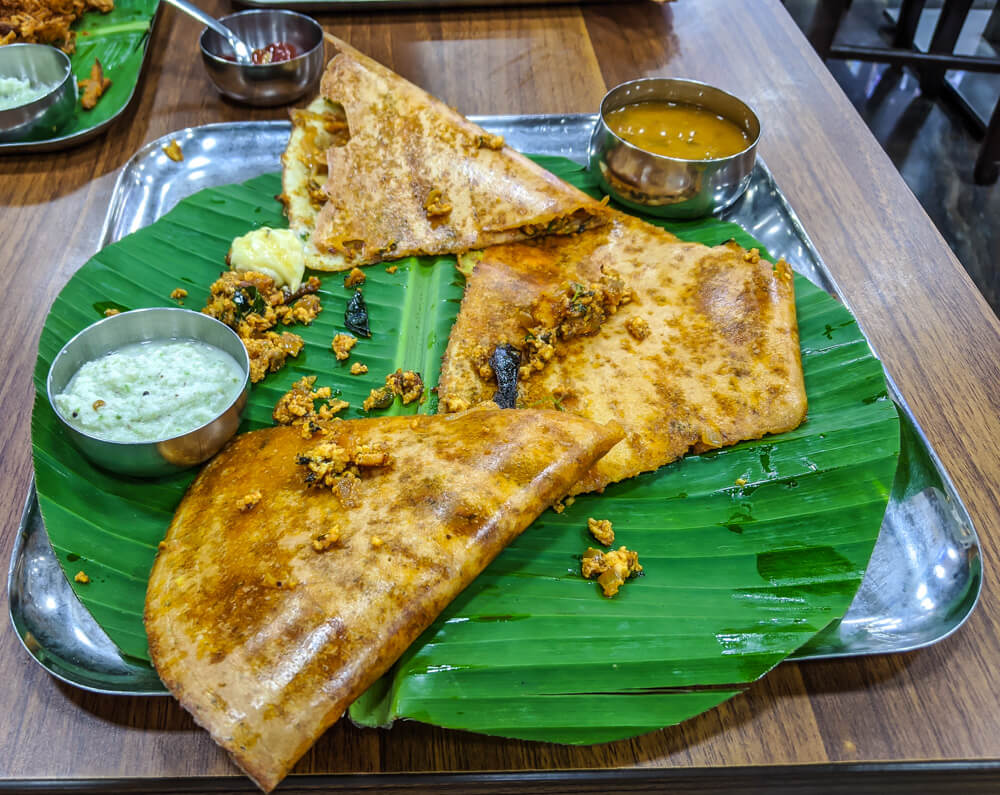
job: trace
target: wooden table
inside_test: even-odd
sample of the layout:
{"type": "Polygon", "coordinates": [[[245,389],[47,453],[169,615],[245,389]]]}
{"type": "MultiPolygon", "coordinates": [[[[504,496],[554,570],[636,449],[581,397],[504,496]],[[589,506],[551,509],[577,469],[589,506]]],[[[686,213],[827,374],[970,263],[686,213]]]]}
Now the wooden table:
{"type": "MultiPolygon", "coordinates": [[[[593,112],[609,85],[644,75],[690,76],[730,89],[756,106],[766,131],[760,150],[834,274],[874,346],[953,478],[981,535],[988,570],[982,602],[964,629],[933,647],[909,654],[782,665],[740,697],[678,727],[592,749],[499,740],[412,724],[385,731],[359,730],[342,721],[324,736],[295,769],[298,774],[369,774],[368,778],[289,778],[283,792],[315,785],[405,790],[451,788],[496,792],[506,785],[545,788],[531,776],[453,780],[370,778],[370,774],[422,771],[533,771],[553,769],[638,768],[641,772],[569,777],[555,789],[694,787],[703,792],[753,779],[779,792],[807,781],[854,785],[881,781],[881,769],[857,763],[963,760],[964,790],[997,781],[996,767],[976,763],[1000,758],[1000,634],[996,581],[989,569],[1000,544],[1000,456],[1000,326],[954,256],[778,0],[684,0],[664,6],[647,3],[320,16],[326,27],[466,113],[593,112]],[[855,763],[830,774],[829,763],[855,763]]],[[[197,58],[197,24],[168,10],[152,46],[153,56],[137,110],[92,143],[62,153],[0,157],[0,261],[7,332],[0,340],[5,376],[0,382],[1,554],[9,556],[31,471],[28,421],[36,343],[47,308],[70,275],[94,252],[116,171],[138,147],[170,131],[207,122],[285,117],[285,109],[254,110],[220,101],[197,58]]],[[[0,630],[0,778],[14,789],[25,779],[129,779],[194,778],[194,786],[222,791],[249,786],[223,754],[172,699],[99,697],[59,683],[34,664],[7,627],[0,630]]],[[[896,764],[892,781],[919,781],[924,792],[947,784],[954,771],[935,769],[907,773],[896,764]]],[[[219,0],[201,3],[218,16],[230,10],[219,0]]]]}

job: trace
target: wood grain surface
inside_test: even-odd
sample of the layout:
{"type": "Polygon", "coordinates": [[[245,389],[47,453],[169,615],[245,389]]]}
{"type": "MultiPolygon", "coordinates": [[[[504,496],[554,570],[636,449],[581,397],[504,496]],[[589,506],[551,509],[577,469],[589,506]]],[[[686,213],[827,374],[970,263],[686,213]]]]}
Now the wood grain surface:
{"type": "MultiPolygon", "coordinates": [[[[756,107],[765,129],[760,150],[827,263],[873,344],[954,480],[980,533],[987,569],[982,601],[965,628],[928,649],[907,654],[782,665],[742,695],[687,723],[629,741],[584,748],[500,740],[414,724],[399,724],[390,731],[359,730],[343,720],[324,736],[296,767],[297,774],[563,770],[578,768],[669,768],[1000,759],[1000,616],[992,564],[1000,541],[1000,455],[1000,326],[948,247],[778,0],[679,0],[666,6],[645,3],[317,16],[327,28],[466,113],[594,112],[608,86],[644,75],[691,76],[732,90],[756,107]]],[[[31,474],[29,420],[36,343],[47,308],[70,275],[94,253],[117,170],[141,145],[178,128],[211,122],[285,117],[287,109],[254,110],[218,99],[196,55],[199,25],[166,8],[139,105],[103,137],[62,153],[0,156],[0,281],[8,333],[0,337],[0,409],[0,555],[8,559],[31,474]]],[[[5,780],[182,777],[221,792],[217,777],[240,775],[203,731],[170,698],[123,698],[92,695],[53,680],[26,655],[9,625],[0,629],[0,781],[5,780]]],[[[222,0],[201,0],[217,16],[231,11],[222,0]]],[[[829,780],[831,767],[815,767],[820,780],[829,780]]]]}

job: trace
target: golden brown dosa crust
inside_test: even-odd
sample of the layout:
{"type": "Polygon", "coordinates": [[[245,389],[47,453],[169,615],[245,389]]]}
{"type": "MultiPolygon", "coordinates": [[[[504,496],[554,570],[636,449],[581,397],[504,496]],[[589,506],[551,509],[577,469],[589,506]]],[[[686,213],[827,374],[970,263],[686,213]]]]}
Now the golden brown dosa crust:
{"type": "Polygon", "coordinates": [[[454,253],[543,234],[565,218],[564,232],[589,224],[604,223],[603,205],[528,160],[429,94],[338,39],[338,53],[328,65],[321,84],[321,94],[345,109],[350,135],[349,143],[328,149],[327,204],[321,209],[313,238],[316,248],[344,256],[343,268],[411,255],[454,253]]]}
{"type": "Polygon", "coordinates": [[[525,334],[521,319],[540,295],[570,281],[597,281],[603,265],[618,272],[637,297],[609,318],[595,335],[578,337],[557,344],[554,359],[544,369],[519,384],[518,406],[559,406],[600,422],[618,421],[627,436],[572,489],[573,494],[602,489],[605,485],[657,468],[692,451],[702,451],[795,428],[806,415],[806,398],[801,366],[791,269],[753,257],[734,243],[712,248],[697,243],[683,243],[661,229],[620,213],[612,227],[564,237],[496,247],[484,251],[471,277],[443,361],[439,386],[440,406],[457,399],[473,404],[492,397],[497,385],[480,377],[475,364],[477,347],[490,350],[502,339],[522,347],[525,334]],[[650,335],[641,341],[628,332],[626,323],[640,317],[649,325],[650,335]]]}
{"type": "Polygon", "coordinates": [[[390,466],[365,470],[346,507],[329,487],[306,488],[295,456],[310,446],[297,427],[278,427],[240,435],[204,468],[181,502],[153,568],[147,592],[145,618],[152,660],[162,680],[188,711],[265,791],[276,786],[295,762],[369,685],[379,678],[452,599],[482,571],[495,556],[622,437],[619,429],[553,411],[522,411],[485,408],[454,415],[363,419],[336,423],[329,438],[345,448],[364,443],[386,444],[393,459],[390,466]],[[335,530],[341,539],[321,552],[313,548],[313,540],[335,530]],[[261,501],[246,512],[236,507],[242,496],[259,490],[261,501]]]}

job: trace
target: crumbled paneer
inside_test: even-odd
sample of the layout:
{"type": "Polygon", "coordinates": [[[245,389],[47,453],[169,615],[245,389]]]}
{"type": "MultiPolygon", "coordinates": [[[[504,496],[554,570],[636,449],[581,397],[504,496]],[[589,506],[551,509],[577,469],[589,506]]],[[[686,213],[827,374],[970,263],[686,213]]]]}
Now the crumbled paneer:
{"type": "Polygon", "coordinates": [[[424,384],[420,375],[414,371],[397,369],[394,373],[386,376],[385,384],[395,394],[400,396],[404,405],[414,402],[423,396],[424,384]]]}
{"type": "Polygon", "coordinates": [[[734,481],[735,485],[739,487],[745,486],[748,482],[746,478],[740,477],[734,481]]]}
{"type": "Polygon", "coordinates": [[[338,361],[343,361],[349,358],[351,351],[357,343],[357,339],[350,335],[342,333],[338,333],[333,339],[331,346],[334,353],[338,361]]]}
{"type": "Polygon", "coordinates": [[[362,407],[365,412],[369,412],[375,409],[382,409],[387,408],[393,403],[395,396],[391,388],[385,386],[379,388],[370,390],[369,396],[363,402],[362,407]]]}
{"type": "Polygon", "coordinates": [[[390,274],[394,274],[398,271],[398,266],[396,265],[392,265],[386,268],[385,267],[385,271],[390,274]]]}
{"type": "Polygon", "coordinates": [[[640,341],[649,336],[650,332],[650,328],[648,323],[644,318],[638,317],[631,317],[625,323],[626,329],[632,337],[640,341]]]}
{"type": "MultiPolygon", "coordinates": [[[[565,283],[553,292],[543,295],[534,302],[530,313],[524,313],[521,322],[525,330],[523,345],[519,344],[523,357],[517,375],[523,381],[542,369],[553,358],[558,341],[596,333],[608,318],[633,299],[632,292],[617,273],[609,270],[603,273],[598,281],[585,284],[572,281],[565,283]]],[[[489,355],[474,351],[473,362],[479,366],[480,377],[488,381],[494,374],[483,365],[489,355]]]]}
{"type": "Polygon", "coordinates": [[[162,150],[173,162],[180,162],[184,160],[184,156],[179,142],[175,139],[171,139],[169,144],[162,146],[162,150]]]}
{"type": "Polygon", "coordinates": [[[760,261],[760,254],[759,249],[753,248],[748,251],[744,253],[744,260],[749,263],[754,264],[758,264],[760,261]]]}
{"type": "Polygon", "coordinates": [[[187,297],[188,293],[186,289],[178,287],[173,290],[170,294],[170,298],[179,302],[179,303],[183,303],[183,299],[187,297]]]}
{"type": "Polygon", "coordinates": [[[74,576],[74,581],[81,584],[89,584],[90,580],[89,576],[85,572],[81,570],[74,576]]]}
{"type": "Polygon", "coordinates": [[[360,375],[368,373],[368,368],[365,364],[358,362],[354,362],[351,366],[349,371],[351,375],[360,375]]]}
{"type": "Polygon", "coordinates": [[[249,352],[251,381],[257,383],[269,373],[281,369],[289,356],[296,357],[304,345],[302,338],[290,332],[277,333],[271,330],[280,322],[286,325],[297,322],[308,325],[322,309],[318,297],[314,295],[320,287],[319,278],[311,277],[294,292],[276,287],[274,281],[270,276],[252,271],[226,271],[211,286],[208,301],[202,312],[219,320],[237,332],[249,352]]]}
{"type": "Polygon", "coordinates": [[[112,308],[108,307],[110,308],[105,309],[103,313],[105,317],[110,317],[115,315],[120,314],[120,309],[112,308]]]}
{"type": "Polygon", "coordinates": [[[442,191],[437,188],[432,188],[429,192],[424,204],[425,212],[428,218],[433,218],[449,214],[452,210],[452,206],[442,191]]]}
{"type": "Polygon", "coordinates": [[[478,135],[476,141],[478,148],[486,148],[494,150],[499,150],[503,148],[505,142],[503,136],[488,134],[484,134],[482,135],[478,135]]]}
{"type": "Polygon", "coordinates": [[[379,467],[392,465],[391,457],[387,449],[380,445],[360,445],[353,449],[343,447],[328,439],[320,442],[295,458],[297,465],[306,467],[305,483],[309,486],[319,485],[333,487],[338,486],[338,480],[345,478],[359,478],[361,468],[379,467]]]}
{"type": "Polygon", "coordinates": [[[242,512],[247,512],[253,509],[261,501],[263,494],[258,490],[250,492],[237,500],[237,508],[242,512]]]}
{"type": "Polygon", "coordinates": [[[346,288],[350,288],[358,286],[362,284],[366,281],[366,274],[359,268],[353,267],[343,281],[346,288]]]}
{"type": "Polygon", "coordinates": [[[581,566],[581,574],[588,579],[592,579],[596,577],[606,597],[612,597],[617,594],[620,588],[626,580],[644,570],[638,561],[638,556],[636,552],[628,550],[624,545],[617,550],[605,552],[589,547],[582,559],[581,566]]]}
{"type": "Polygon", "coordinates": [[[338,529],[334,528],[322,533],[312,540],[312,547],[317,552],[321,552],[326,550],[339,541],[340,537],[340,533],[338,529]]]}
{"type": "Polygon", "coordinates": [[[272,413],[272,417],[276,423],[284,425],[305,425],[309,430],[309,434],[302,434],[307,438],[318,429],[317,420],[328,421],[334,419],[337,414],[350,406],[347,401],[331,399],[332,392],[330,386],[313,389],[317,376],[305,376],[293,384],[292,388],[279,399],[272,413]],[[317,409],[313,403],[318,400],[327,401],[317,409]]]}
{"type": "Polygon", "coordinates": [[[588,529],[592,536],[600,543],[605,546],[611,546],[614,542],[614,531],[611,521],[603,519],[599,520],[592,517],[588,519],[588,529]]]}
{"type": "Polygon", "coordinates": [[[449,413],[461,411],[464,411],[470,408],[470,403],[466,399],[450,396],[441,401],[440,407],[444,412],[449,413]]]}

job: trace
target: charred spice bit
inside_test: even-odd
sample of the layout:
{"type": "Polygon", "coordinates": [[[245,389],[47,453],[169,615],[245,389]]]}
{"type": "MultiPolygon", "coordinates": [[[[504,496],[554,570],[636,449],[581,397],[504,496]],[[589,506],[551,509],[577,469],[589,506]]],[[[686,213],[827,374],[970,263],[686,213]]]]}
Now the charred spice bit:
{"type": "Polygon", "coordinates": [[[360,290],[356,290],[354,294],[349,301],[345,313],[345,324],[347,328],[360,336],[367,338],[371,338],[371,333],[369,325],[369,317],[367,305],[360,290]]]}
{"type": "Polygon", "coordinates": [[[237,507],[240,512],[248,512],[258,505],[262,499],[263,495],[258,489],[254,491],[250,492],[237,500],[237,507]]]}
{"type": "Polygon", "coordinates": [[[182,162],[184,158],[183,152],[179,143],[176,139],[171,139],[169,144],[162,146],[162,150],[171,161],[178,162],[182,162]]]}
{"type": "Polygon", "coordinates": [[[84,110],[92,110],[96,105],[99,99],[111,85],[111,80],[104,77],[103,69],[99,60],[95,58],[94,63],[91,68],[89,78],[79,81],[78,85],[83,91],[81,98],[81,105],[84,110]]]}
{"type": "Polygon", "coordinates": [[[650,333],[650,328],[648,323],[644,318],[638,317],[631,317],[625,323],[626,329],[633,338],[640,341],[648,337],[650,333]]]}
{"type": "Polygon", "coordinates": [[[359,268],[353,267],[345,278],[344,281],[344,287],[349,288],[358,286],[362,284],[366,281],[366,274],[359,268]]]}
{"type": "Polygon", "coordinates": [[[294,292],[276,287],[273,278],[253,271],[226,271],[211,286],[208,301],[202,312],[219,320],[236,331],[246,346],[250,361],[250,376],[253,383],[259,382],[270,372],[275,372],[282,368],[289,356],[296,357],[304,345],[302,338],[289,332],[277,333],[271,330],[280,322],[285,325],[297,322],[308,325],[322,309],[315,293],[320,287],[319,278],[311,277],[294,292]]]}
{"type": "Polygon", "coordinates": [[[502,409],[512,409],[516,407],[517,395],[517,382],[521,356],[519,351],[507,342],[495,348],[488,362],[497,382],[497,390],[492,400],[502,409]]]}
{"type": "Polygon", "coordinates": [[[115,315],[120,314],[120,310],[113,308],[106,308],[103,313],[105,317],[110,317],[115,315]]]}
{"type": "Polygon", "coordinates": [[[354,362],[351,366],[349,371],[351,375],[362,375],[368,373],[368,368],[365,364],[358,362],[354,362]]]}
{"type": "Polygon", "coordinates": [[[322,429],[322,423],[335,419],[335,415],[349,407],[349,402],[331,399],[332,391],[330,387],[323,387],[313,390],[317,376],[305,376],[295,383],[290,390],[279,399],[272,413],[272,417],[276,423],[284,425],[303,425],[303,435],[307,438],[317,431],[322,429]],[[313,403],[318,400],[327,401],[317,409],[313,403]]]}
{"type": "Polygon", "coordinates": [[[350,352],[357,343],[357,339],[347,334],[339,333],[332,339],[331,347],[338,361],[343,361],[349,358],[350,352]]]}
{"type": "Polygon", "coordinates": [[[187,297],[188,293],[186,289],[178,287],[173,290],[170,295],[171,299],[178,301],[178,303],[183,304],[183,299],[187,297]]]}
{"type": "Polygon", "coordinates": [[[612,597],[616,595],[625,581],[643,570],[638,561],[638,556],[636,552],[628,550],[625,546],[621,546],[618,550],[605,552],[592,548],[588,548],[581,561],[581,574],[588,579],[592,579],[596,577],[605,597],[612,597]]]}
{"type": "Polygon", "coordinates": [[[74,581],[81,584],[86,584],[90,583],[90,578],[85,572],[81,570],[74,576],[74,581]]]}
{"type": "Polygon", "coordinates": [[[385,267],[385,271],[390,274],[394,274],[398,271],[398,266],[396,265],[392,265],[386,268],[385,267]]]}
{"type": "Polygon", "coordinates": [[[607,547],[611,546],[614,542],[615,537],[612,522],[604,519],[600,520],[590,517],[588,520],[588,529],[591,534],[598,542],[607,547]]]}
{"type": "Polygon", "coordinates": [[[313,549],[317,552],[322,552],[328,549],[340,540],[340,533],[338,529],[332,529],[320,534],[311,541],[313,549]]]}

